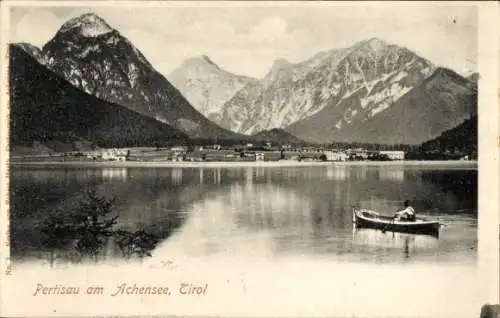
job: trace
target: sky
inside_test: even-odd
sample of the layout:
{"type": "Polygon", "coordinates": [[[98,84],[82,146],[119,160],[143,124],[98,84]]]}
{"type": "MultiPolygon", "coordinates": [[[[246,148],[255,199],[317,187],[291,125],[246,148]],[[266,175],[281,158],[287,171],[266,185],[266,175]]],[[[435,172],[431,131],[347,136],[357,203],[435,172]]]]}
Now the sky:
{"type": "Polygon", "coordinates": [[[85,7],[16,7],[11,9],[11,42],[28,42],[40,47],[52,38],[64,22],[80,14],[94,12],[131,41],[146,57],[159,72],[167,76],[186,59],[202,55],[206,55],[223,69],[236,74],[262,78],[270,69],[276,59],[283,58],[293,63],[303,61],[322,51],[351,46],[357,42],[377,36],[388,43],[406,47],[439,66],[447,67],[466,75],[477,70],[477,7],[465,4],[441,5],[426,3],[401,5],[391,1],[382,5],[327,4],[317,2],[272,4],[260,3],[188,3],[164,3],[162,7],[111,7],[107,6],[85,7]]]}

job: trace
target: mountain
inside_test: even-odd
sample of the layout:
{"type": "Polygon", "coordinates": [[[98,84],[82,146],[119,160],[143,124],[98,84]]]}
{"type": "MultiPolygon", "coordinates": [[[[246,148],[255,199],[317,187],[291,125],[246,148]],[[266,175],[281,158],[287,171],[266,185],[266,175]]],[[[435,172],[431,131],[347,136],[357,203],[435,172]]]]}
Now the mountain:
{"type": "Polygon", "coordinates": [[[437,137],[423,143],[416,148],[411,150],[406,154],[406,158],[412,160],[447,160],[452,159],[456,160],[467,156],[471,159],[477,159],[478,147],[478,116],[472,116],[471,118],[467,119],[459,125],[451,129],[445,131],[437,137]]]}
{"type": "Polygon", "coordinates": [[[430,62],[405,48],[389,44],[376,38],[356,43],[353,47],[322,52],[303,62],[294,64],[282,59],[276,62],[263,80],[246,86],[224,105],[220,125],[231,130],[248,134],[273,128],[281,128],[302,140],[315,143],[350,142],[389,144],[420,144],[461,123],[464,119],[477,112],[477,85],[450,70],[436,67],[430,62]]]}
{"type": "Polygon", "coordinates": [[[22,45],[10,45],[10,95],[11,109],[10,118],[10,141],[12,147],[37,147],[40,143],[47,146],[53,150],[73,150],[74,143],[88,141],[97,146],[107,147],[169,145],[179,143],[185,143],[188,139],[187,135],[177,129],[119,105],[101,100],[78,89],[59,76],[37,62],[31,55],[26,53],[22,45]]]}
{"type": "Polygon", "coordinates": [[[440,152],[442,153],[447,151],[451,152],[455,151],[468,154],[477,154],[478,142],[478,116],[473,116],[454,128],[445,131],[438,137],[424,143],[419,147],[420,151],[429,152],[440,152]]]}
{"type": "Polygon", "coordinates": [[[476,73],[473,73],[467,76],[466,78],[470,81],[476,84],[477,84],[480,77],[479,73],[475,72],[476,73]]]}
{"type": "Polygon", "coordinates": [[[43,64],[46,62],[41,50],[37,47],[36,46],[29,43],[16,43],[16,46],[21,49],[31,56],[41,64],[43,64]]]}
{"type": "Polygon", "coordinates": [[[182,130],[192,137],[234,137],[234,133],[223,129],[206,118],[190,105],[180,92],[158,72],[154,68],[145,57],[130,41],[108,25],[103,19],[93,13],[89,13],[74,18],[65,23],[51,40],[43,46],[42,53],[47,67],[63,77],[73,85],[87,93],[104,100],[124,106],[132,110],[182,130]]]}
{"type": "MultiPolygon", "coordinates": [[[[294,64],[282,59],[276,61],[262,81],[247,85],[225,104],[220,125],[231,130],[248,134],[273,128],[284,128],[318,113],[326,108],[337,108],[339,113],[345,113],[347,125],[354,116],[370,117],[383,110],[432,74],[434,67],[431,63],[404,48],[388,44],[379,39],[374,38],[357,44],[352,47],[322,52],[303,62],[294,64]],[[359,105],[355,108],[351,105],[355,100],[359,105]]],[[[299,138],[307,138],[307,134],[300,134],[299,138]]],[[[323,141],[330,136],[323,136],[323,141]]],[[[338,123],[330,121],[333,125],[338,123]]],[[[295,129],[290,130],[293,134],[295,129]]]]}
{"type": "Polygon", "coordinates": [[[253,135],[252,134],[252,139],[258,141],[262,141],[280,144],[305,144],[305,142],[301,140],[282,129],[276,128],[273,129],[259,132],[253,135]]]}
{"type": "Polygon", "coordinates": [[[364,90],[355,93],[337,105],[327,107],[316,114],[302,121],[295,123],[285,130],[307,141],[335,142],[359,142],[389,144],[409,144],[416,145],[436,137],[444,131],[457,126],[472,115],[477,114],[477,90],[471,86],[471,82],[449,69],[438,68],[427,78],[398,99],[393,101],[389,101],[373,109],[369,112],[363,111],[363,102],[366,95],[364,90]]]}
{"type": "Polygon", "coordinates": [[[176,87],[193,107],[206,117],[216,122],[219,121],[221,107],[243,87],[248,84],[256,82],[258,80],[248,77],[235,75],[222,69],[206,56],[202,56],[188,59],[185,61],[168,76],[168,80],[176,87]]]}

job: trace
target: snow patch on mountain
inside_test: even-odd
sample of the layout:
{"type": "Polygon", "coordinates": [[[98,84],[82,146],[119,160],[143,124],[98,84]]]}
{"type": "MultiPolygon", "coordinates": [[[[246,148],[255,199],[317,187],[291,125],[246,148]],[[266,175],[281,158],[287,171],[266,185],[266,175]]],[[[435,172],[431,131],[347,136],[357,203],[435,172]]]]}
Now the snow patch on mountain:
{"type": "Polygon", "coordinates": [[[89,37],[95,37],[114,31],[103,19],[96,15],[92,13],[88,13],[72,19],[67,22],[60,28],[59,32],[67,32],[71,30],[77,29],[82,36],[89,37]]]}
{"type": "Polygon", "coordinates": [[[428,66],[424,68],[421,71],[422,73],[426,78],[430,76],[435,71],[435,67],[428,66]]]}
{"type": "MultiPolygon", "coordinates": [[[[361,106],[364,108],[371,104],[376,104],[384,102],[385,103],[392,103],[399,99],[402,96],[412,89],[412,87],[405,87],[397,83],[393,83],[391,86],[381,91],[376,93],[360,99],[361,106]]],[[[376,111],[371,114],[377,114],[380,110],[376,111]]],[[[386,106],[381,109],[387,108],[386,106]]]]}
{"type": "Polygon", "coordinates": [[[96,44],[96,45],[91,46],[84,48],[84,50],[76,54],[79,58],[85,58],[90,54],[88,53],[94,52],[98,52],[100,48],[100,46],[96,44]]]}
{"type": "Polygon", "coordinates": [[[406,71],[402,71],[397,74],[397,75],[392,78],[390,82],[392,83],[397,82],[401,80],[409,74],[406,71]]]}
{"type": "Polygon", "coordinates": [[[404,48],[388,44],[378,39],[371,39],[347,48],[319,53],[306,61],[294,64],[282,59],[276,61],[270,70],[260,82],[250,84],[243,88],[231,99],[224,106],[218,123],[223,127],[245,134],[252,134],[260,130],[269,130],[275,128],[283,128],[321,112],[326,107],[332,108],[331,112],[341,126],[356,120],[362,120],[375,115],[388,108],[397,100],[432,74],[435,68],[431,63],[404,48]]]}
{"type": "Polygon", "coordinates": [[[371,109],[370,111],[371,117],[375,116],[376,114],[381,112],[382,111],[386,109],[390,106],[389,102],[385,101],[376,106],[376,107],[371,109]]]}
{"type": "Polygon", "coordinates": [[[210,121],[191,106],[176,88],[159,73],[152,66],[141,52],[130,41],[108,25],[105,21],[94,14],[85,14],[70,20],[62,26],[53,38],[43,46],[42,54],[46,60],[46,66],[78,88],[103,100],[121,105],[142,114],[170,124],[194,137],[225,136],[234,136],[234,134],[223,129],[210,121]]]}
{"type": "Polygon", "coordinates": [[[129,81],[131,87],[134,88],[136,87],[138,80],[140,76],[139,72],[139,68],[133,63],[129,63],[128,66],[128,72],[127,74],[129,81]]]}

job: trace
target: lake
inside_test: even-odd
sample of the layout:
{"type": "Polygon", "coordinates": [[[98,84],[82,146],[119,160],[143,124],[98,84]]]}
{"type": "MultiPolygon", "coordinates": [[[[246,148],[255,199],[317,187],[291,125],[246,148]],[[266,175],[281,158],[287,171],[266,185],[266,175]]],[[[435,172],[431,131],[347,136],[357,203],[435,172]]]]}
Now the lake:
{"type": "MultiPolygon", "coordinates": [[[[64,209],[74,204],[76,196],[90,186],[103,195],[116,198],[113,210],[119,216],[117,227],[129,230],[143,229],[157,236],[161,240],[152,253],[152,258],[191,257],[202,259],[225,258],[251,260],[301,259],[306,260],[331,260],[336,262],[383,263],[446,263],[475,264],[477,257],[477,168],[469,168],[459,165],[426,165],[414,166],[396,163],[392,164],[336,164],[316,166],[274,167],[167,167],[163,168],[77,167],[12,167],[11,175],[11,255],[19,261],[40,258],[43,250],[39,242],[41,234],[34,228],[37,222],[56,209],[64,209]],[[399,209],[407,198],[419,215],[440,220],[446,225],[439,238],[378,231],[367,229],[352,229],[352,206],[374,209],[381,213],[392,214],[399,209]]],[[[119,252],[109,246],[103,253],[103,257],[109,259],[120,258],[119,252]]]]}

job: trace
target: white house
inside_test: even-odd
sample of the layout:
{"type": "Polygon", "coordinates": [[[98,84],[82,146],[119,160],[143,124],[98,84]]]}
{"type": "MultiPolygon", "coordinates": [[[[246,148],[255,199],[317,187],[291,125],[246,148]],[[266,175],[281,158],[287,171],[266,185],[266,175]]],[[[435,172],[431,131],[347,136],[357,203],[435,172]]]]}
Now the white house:
{"type": "Polygon", "coordinates": [[[255,160],[258,161],[264,161],[264,153],[256,153],[255,156],[255,160]]]}
{"type": "Polygon", "coordinates": [[[389,159],[394,160],[404,160],[405,156],[405,152],[403,151],[380,151],[379,154],[382,155],[386,155],[389,159]]]}
{"type": "Polygon", "coordinates": [[[186,153],[188,149],[188,147],[186,146],[175,146],[170,149],[170,150],[175,153],[179,154],[180,153],[186,153]]]}
{"type": "Polygon", "coordinates": [[[324,152],[327,161],[345,161],[348,159],[348,155],[347,154],[343,152],[326,151],[324,152]]]}
{"type": "Polygon", "coordinates": [[[106,149],[102,151],[101,158],[104,160],[123,161],[126,161],[129,154],[129,150],[122,150],[114,148],[112,149],[106,149]]]}

